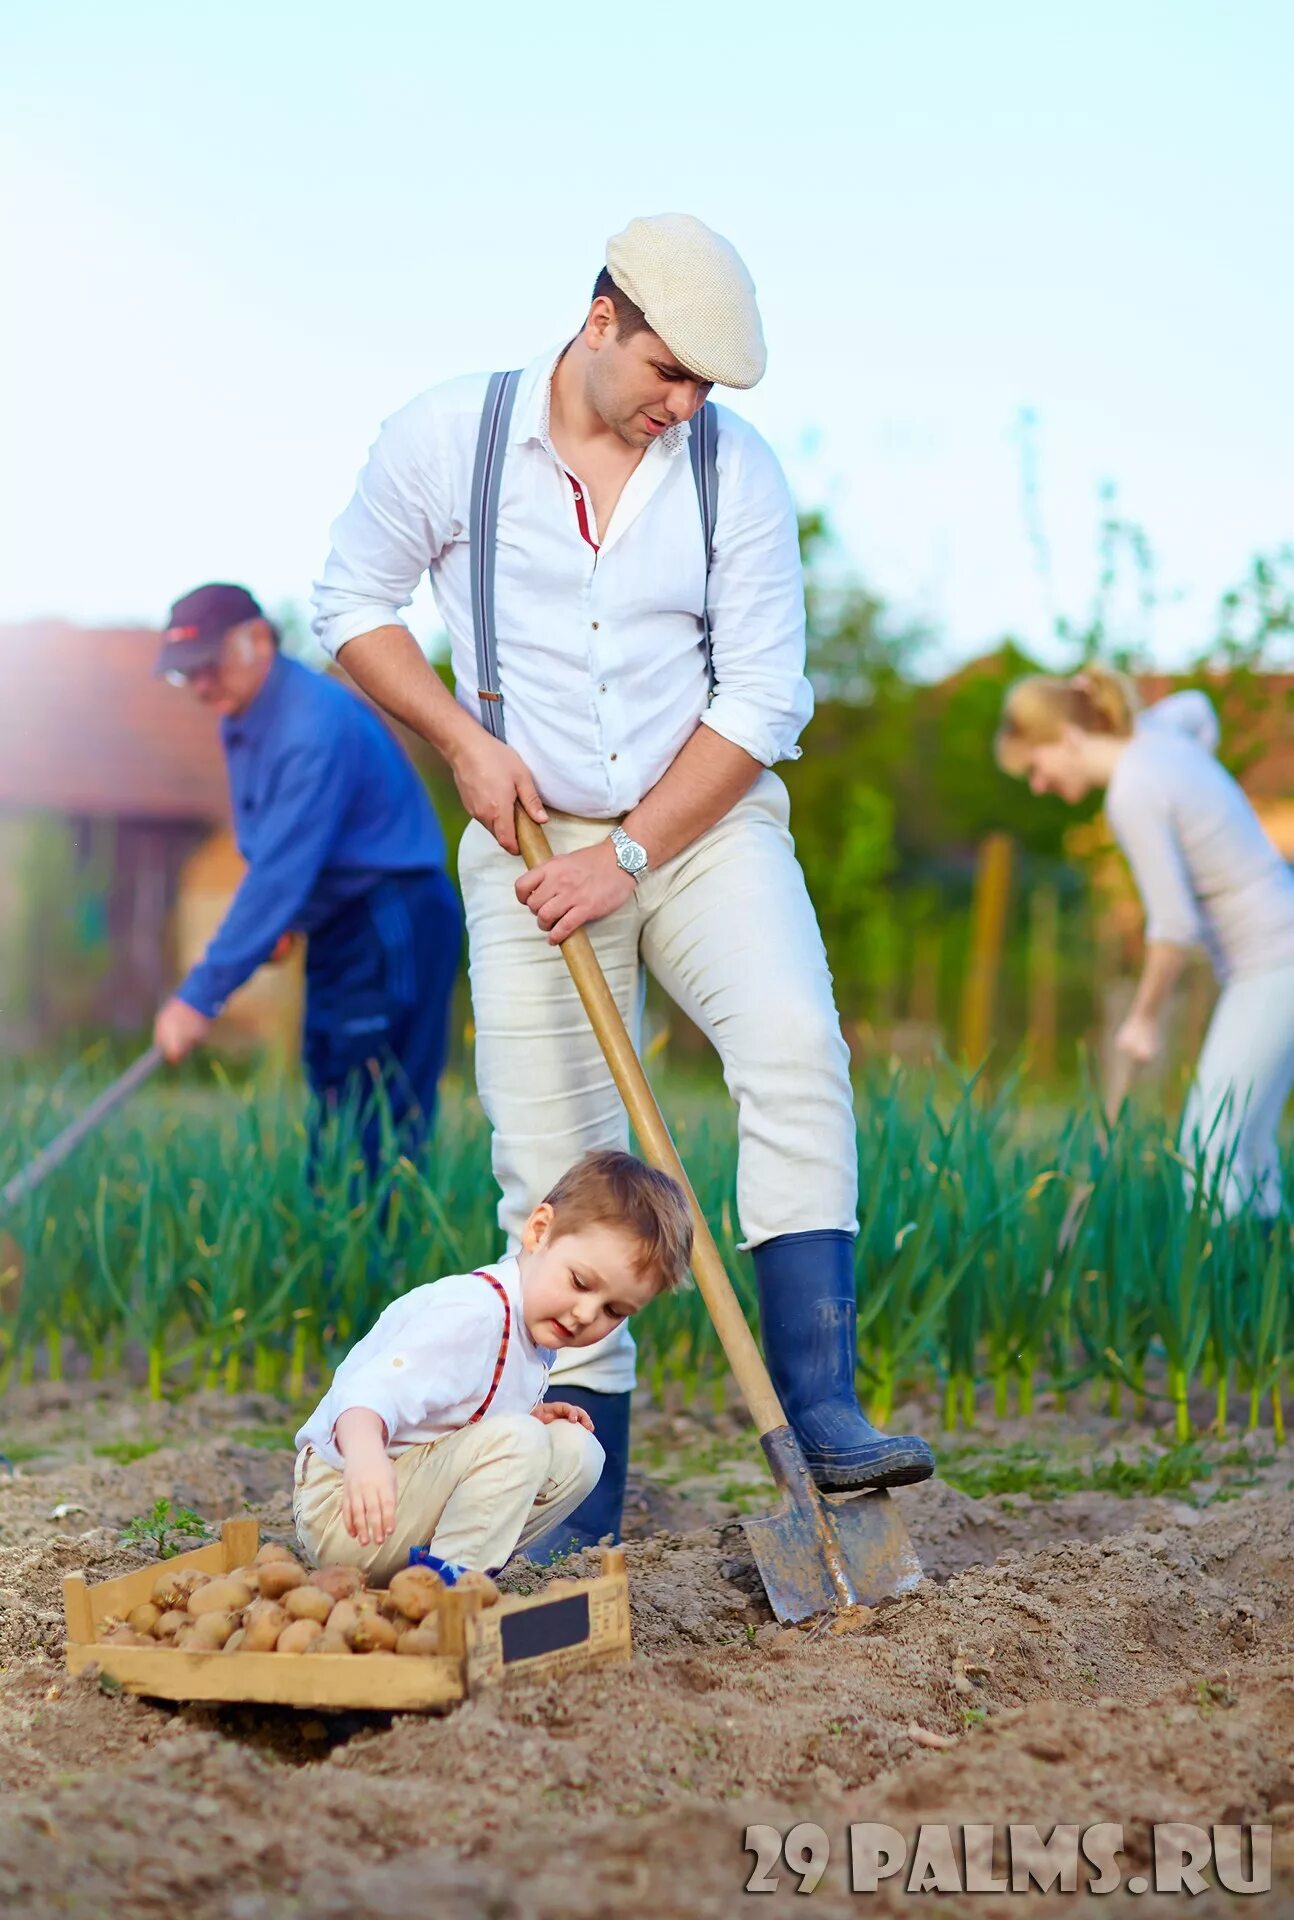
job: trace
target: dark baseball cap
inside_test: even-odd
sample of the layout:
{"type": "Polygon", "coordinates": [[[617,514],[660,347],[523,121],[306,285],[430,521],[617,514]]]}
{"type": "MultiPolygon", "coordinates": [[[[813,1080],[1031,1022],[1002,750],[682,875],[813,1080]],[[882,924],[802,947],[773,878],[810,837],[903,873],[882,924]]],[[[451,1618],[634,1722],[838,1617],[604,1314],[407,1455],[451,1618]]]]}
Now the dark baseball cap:
{"type": "Polygon", "coordinates": [[[231,628],[254,619],[265,619],[261,606],[245,587],[226,583],[212,583],[200,587],[179,598],[171,607],[154,671],[159,676],[175,673],[189,674],[218,661],[224,636],[231,628]]]}

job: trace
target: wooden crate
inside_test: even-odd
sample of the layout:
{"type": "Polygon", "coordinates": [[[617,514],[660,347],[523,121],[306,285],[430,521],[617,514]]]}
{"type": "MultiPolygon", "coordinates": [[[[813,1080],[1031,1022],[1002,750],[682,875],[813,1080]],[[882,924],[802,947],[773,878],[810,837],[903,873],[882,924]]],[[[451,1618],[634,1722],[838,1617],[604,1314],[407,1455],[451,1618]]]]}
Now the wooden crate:
{"type": "Polygon", "coordinates": [[[423,1657],[215,1652],[104,1645],[97,1637],[97,1625],[108,1617],[121,1617],[148,1598],[160,1570],[201,1569],[216,1577],[251,1562],[259,1547],[259,1529],[253,1520],[226,1521],[218,1542],[92,1586],[81,1573],[69,1574],[64,1583],[68,1668],[75,1674],[92,1667],[116,1680],[125,1691],[177,1701],[255,1702],[315,1710],[350,1709],[445,1711],[464,1698],[515,1676],[552,1676],[584,1667],[627,1662],[631,1648],[627,1582],[622,1551],[603,1548],[603,1573],[593,1580],[560,1582],[556,1594],[521,1598],[506,1596],[495,1607],[481,1608],[479,1595],[445,1592],[440,1615],[442,1654],[423,1657]]]}

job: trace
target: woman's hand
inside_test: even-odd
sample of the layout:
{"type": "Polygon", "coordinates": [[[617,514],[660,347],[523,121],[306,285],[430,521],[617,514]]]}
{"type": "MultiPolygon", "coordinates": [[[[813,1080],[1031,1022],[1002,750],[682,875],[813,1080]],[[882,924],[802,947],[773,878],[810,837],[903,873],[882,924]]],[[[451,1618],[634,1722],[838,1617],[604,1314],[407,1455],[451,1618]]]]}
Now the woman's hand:
{"type": "Polygon", "coordinates": [[[1126,1017],[1115,1035],[1115,1047],[1118,1054],[1132,1067],[1142,1067],[1151,1064],[1159,1055],[1162,1044],[1162,1036],[1158,1019],[1150,1015],[1134,1012],[1126,1017]]]}
{"type": "Polygon", "coordinates": [[[580,1425],[591,1434],[594,1430],[593,1423],[589,1415],[582,1409],[570,1403],[543,1401],[533,1409],[533,1416],[545,1425],[564,1420],[580,1425]]]}

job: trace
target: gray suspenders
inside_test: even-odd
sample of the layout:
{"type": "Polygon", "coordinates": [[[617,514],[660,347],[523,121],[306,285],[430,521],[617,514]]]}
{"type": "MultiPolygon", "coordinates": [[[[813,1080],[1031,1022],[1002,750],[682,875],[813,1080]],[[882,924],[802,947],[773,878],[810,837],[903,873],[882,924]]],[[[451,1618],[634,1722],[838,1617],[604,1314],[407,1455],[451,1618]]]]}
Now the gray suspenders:
{"type": "Polygon", "coordinates": [[[497,740],[506,738],[501,695],[498,689],[497,650],[494,617],[495,556],[501,482],[508,430],[520,371],[495,372],[490,379],[481,418],[474,469],[470,514],[469,553],[472,575],[472,606],[478,685],[482,723],[497,740]]]}
{"type": "MultiPolygon", "coordinates": [[[[508,430],[520,374],[518,370],[492,374],[482,412],[475,459],[470,512],[469,547],[472,576],[472,609],[481,722],[497,740],[506,738],[502,698],[499,690],[494,585],[500,491],[508,430]]],[[[716,687],[708,593],[718,501],[717,450],[717,418],[713,404],[707,402],[692,420],[689,453],[700,513],[706,563],[706,588],[700,625],[711,698],[716,687]]]]}

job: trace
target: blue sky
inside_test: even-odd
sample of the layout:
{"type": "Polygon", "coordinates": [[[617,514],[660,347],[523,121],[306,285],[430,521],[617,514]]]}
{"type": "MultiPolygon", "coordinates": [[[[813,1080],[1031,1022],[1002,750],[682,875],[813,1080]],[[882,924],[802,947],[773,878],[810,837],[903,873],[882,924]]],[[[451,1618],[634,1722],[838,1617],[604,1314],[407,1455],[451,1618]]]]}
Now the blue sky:
{"type": "Polygon", "coordinates": [[[1094,585],[1098,487],[1110,480],[1156,548],[1166,596],[1152,639],[1161,659],[1187,654],[1253,551],[1294,537],[1290,76],[1294,12],[1283,0],[1089,0],[1083,7],[992,0],[781,7],[665,4],[542,11],[531,5],[192,5],[19,3],[0,30],[0,129],[9,289],[0,305],[0,619],[48,613],[95,621],[161,618],[172,595],[207,577],[246,579],[269,603],[304,599],[378,421],[425,385],[472,368],[518,363],[578,324],[606,236],[636,212],[693,210],[736,242],[756,275],[772,359],[765,383],[736,401],[778,448],[802,504],[828,507],[853,565],[902,612],[936,623],[955,658],[1009,630],[1043,645],[1054,610],[1082,615],[1094,585]],[[1019,417],[1034,413],[1045,574],[1023,515],[1019,417]]]}

